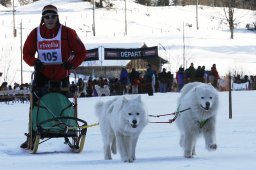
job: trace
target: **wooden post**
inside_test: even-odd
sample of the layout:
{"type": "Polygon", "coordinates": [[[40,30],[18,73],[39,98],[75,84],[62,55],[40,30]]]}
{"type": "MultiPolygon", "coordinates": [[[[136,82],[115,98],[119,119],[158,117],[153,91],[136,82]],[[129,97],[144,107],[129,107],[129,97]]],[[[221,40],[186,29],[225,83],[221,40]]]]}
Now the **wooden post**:
{"type": "Polygon", "coordinates": [[[32,116],[34,100],[33,102],[33,91],[34,91],[33,87],[34,73],[35,75],[34,71],[31,75],[31,80],[30,95],[30,100],[29,115],[29,125],[28,130],[29,134],[28,139],[28,144],[27,149],[34,150],[32,149],[33,147],[33,136],[31,135],[33,135],[32,131],[33,133],[33,123],[32,125],[33,118],[32,116]]]}
{"type": "Polygon", "coordinates": [[[17,32],[16,34],[15,21],[15,11],[14,4],[14,0],[12,2],[13,11],[12,9],[13,13],[13,36],[16,37],[16,36],[17,32]]]}
{"type": "Polygon", "coordinates": [[[23,55],[22,42],[22,22],[21,20],[20,26],[20,30],[21,34],[20,32],[21,38],[20,36],[21,40],[20,48],[21,56],[21,84],[23,84],[23,62],[22,64],[23,60],[22,55],[23,55]]]}
{"type": "Polygon", "coordinates": [[[74,111],[74,115],[76,119],[78,116],[78,104],[77,106],[78,102],[78,98],[77,100],[78,96],[79,86],[77,84],[76,79],[77,81],[77,76],[75,71],[73,72],[75,75],[75,80],[76,88],[74,98],[74,104],[75,102],[74,111]]]}
{"type": "Polygon", "coordinates": [[[231,73],[229,73],[229,119],[232,119],[232,86],[231,77],[231,73]]]}

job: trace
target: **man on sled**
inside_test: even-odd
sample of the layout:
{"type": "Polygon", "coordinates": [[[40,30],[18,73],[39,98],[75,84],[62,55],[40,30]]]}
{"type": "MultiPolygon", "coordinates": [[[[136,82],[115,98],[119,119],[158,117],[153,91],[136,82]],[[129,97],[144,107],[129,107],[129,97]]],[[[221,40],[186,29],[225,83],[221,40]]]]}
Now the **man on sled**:
{"type": "MultiPolygon", "coordinates": [[[[34,66],[35,71],[34,78],[32,86],[32,92],[36,92],[37,96],[33,95],[33,103],[39,97],[43,96],[47,92],[50,87],[56,88],[60,87],[69,89],[69,79],[70,69],[75,69],[85,60],[86,56],[86,49],[84,45],[76,33],[76,31],[70,28],[63,25],[59,22],[58,10],[55,6],[51,5],[47,5],[43,8],[42,13],[41,21],[40,25],[32,30],[26,40],[23,49],[23,58],[26,63],[31,66],[34,66]],[[37,51],[38,57],[34,57],[37,51]]],[[[28,140],[21,144],[20,148],[28,148],[28,140]]]]}

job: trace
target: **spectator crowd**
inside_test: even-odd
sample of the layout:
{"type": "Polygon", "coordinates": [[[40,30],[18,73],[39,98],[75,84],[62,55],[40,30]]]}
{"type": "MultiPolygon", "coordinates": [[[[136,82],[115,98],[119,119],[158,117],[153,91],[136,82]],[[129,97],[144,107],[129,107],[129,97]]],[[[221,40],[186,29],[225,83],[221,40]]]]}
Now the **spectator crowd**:
{"type": "MultiPolygon", "coordinates": [[[[128,94],[142,94],[147,93],[148,95],[152,95],[157,92],[163,93],[170,92],[179,92],[186,83],[198,81],[199,82],[210,83],[216,88],[220,90],[228,90],[228,81],[229,81],[227,77],[220,78],[215,64],[212,65],[211,69],[207,70],[206,71],[205,66],[197,66],[197,68],[194,67],[194,63],[191,63],[187,69],[180,67],[177,72],[173,74],[169,71],[164,68],[158,73],[152,69],[151,64],[147,64],[147,70],[143,73],[138,71],[133,67],[130,72],[124,67],[121,69],[119,77],[109,78],[105,78],[101,77],[97,78],[90,77],[85,81],[81,78],[79,78],[76,84],[73,80],[70,84],[70,97],[77,93],[79,97],[107,96],[119,95],[128,94]]],[[[28,100],[29,96],[29,90],[30,86],[28,83],[22,84],[14,83],[13,87],[6,82],[3,82],[0,87],[0,101],[5,101],[16,100],[15,96],[23,96],[18,98],[21,100],[28,100]]],[[[248,83],[245,90],[256,90],[256,76],[247,76],[249,75],[242,76],[238,74],[232,76],[232,84],[239,84],[248,83]]]]}

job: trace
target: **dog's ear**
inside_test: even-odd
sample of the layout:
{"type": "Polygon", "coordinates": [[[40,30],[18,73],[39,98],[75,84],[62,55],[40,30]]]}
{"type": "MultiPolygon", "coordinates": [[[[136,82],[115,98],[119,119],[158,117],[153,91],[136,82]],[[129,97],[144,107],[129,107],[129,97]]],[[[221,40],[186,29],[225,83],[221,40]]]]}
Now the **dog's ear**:
{"type": "Polygon", "coordinates": [[[107,113],[110,114],[111,114],[114,108],[114,105],[113,104],[108,108],[107,113]]]}
{"type": "Polygon", "coordinates": [[[140,103],[142,102],[141,95],[140,95],[135,99],[140,103]]]}
{"type": "Polygon", "coordinates": [[[127,103],[128,101],[128,100],[124,95],[123,97],[123,103],[127,103]]]}
{"type": "Polygon", "coordinates": [[[119,110],[121,110],[125,104],[129,102],[127,98],[124,96],[123,95],[123,100],[122,98],[121,103],[118,109],[119,110]]]}
{"type": "Polygon", "coordinates": [[[124,96],[123,97],[122,104],[120,106],[119,110],[121,110],[125,104],[126,104],[130,101],[124,96]]]}

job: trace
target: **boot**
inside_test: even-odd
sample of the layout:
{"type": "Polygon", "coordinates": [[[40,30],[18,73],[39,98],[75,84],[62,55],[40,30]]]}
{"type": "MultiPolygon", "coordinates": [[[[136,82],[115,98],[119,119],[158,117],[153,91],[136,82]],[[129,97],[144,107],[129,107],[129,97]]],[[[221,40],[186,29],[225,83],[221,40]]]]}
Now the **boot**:
{"type": "Polygon", "coordinates": [[[20,147],[21,148],[26,149],[28,146],[28,140],[27,140],[21,144],[20,147]]]}
{"type": "Polygon", "coordinates": [[[26,149],[28,146],[29,134],[27,133],[25,133],[26,138],[27,137],[26,141],[21,144],[20,147],[21,148],[26,149]]]}

